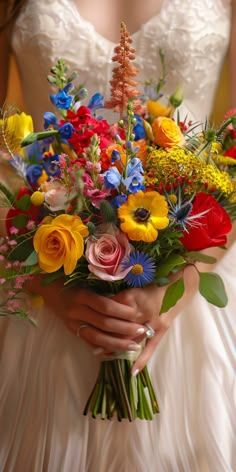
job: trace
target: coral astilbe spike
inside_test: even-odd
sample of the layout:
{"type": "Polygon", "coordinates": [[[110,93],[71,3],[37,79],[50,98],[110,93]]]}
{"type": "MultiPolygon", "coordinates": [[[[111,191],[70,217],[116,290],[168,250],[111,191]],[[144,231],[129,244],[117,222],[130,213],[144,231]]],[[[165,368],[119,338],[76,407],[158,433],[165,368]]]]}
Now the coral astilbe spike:
{"type": "MultiPolygon", "coordinates": [[[[108,108],[113,108],[115,112],[119,112],[121,117],[126,110],[129,100],[134,99],[140,95],[139,91],[134,89],[139,83],[132,78],[138,75],[139,71],[132,63],[135,58],[135,49],[131,45],[133,41],[128,32],[125,24],[121,22],[121,37],[119,45],[115,47],[114,51],[113,62],[117,62],[119,65],[113,69],[112,80],[110,81],[111,87],[111,99],[104,104],[108,108]]],[[[134,100],[134,111],[137,113],[142,112],[142,106],[140,100],[134,100]]]]}

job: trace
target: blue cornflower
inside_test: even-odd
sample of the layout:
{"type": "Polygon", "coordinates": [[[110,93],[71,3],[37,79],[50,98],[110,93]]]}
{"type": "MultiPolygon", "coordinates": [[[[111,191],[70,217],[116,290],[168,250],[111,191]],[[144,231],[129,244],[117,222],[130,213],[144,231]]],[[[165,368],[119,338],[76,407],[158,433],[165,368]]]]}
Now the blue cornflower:
{"type": "Polygon", "coordinates": [[[153,282],[155,275],[155,271],[156,267],[154,261],[154,259],[143,252],[139,251],[134,251],[122,261],[122,265],[123,269],[130,268],[130,270],[124,279],[126,283],[130,286],[135,287],[133,288],[143,287],[153,282]]]}
{"type": "Polygon", "coordinates": [[[36,164],[34,165],[28,166],[28,168],[26,170],[26,176],[27,180],[34,189],[38,184],[38,179],[42,176],[43,168],[41,165],[36,164]]]}

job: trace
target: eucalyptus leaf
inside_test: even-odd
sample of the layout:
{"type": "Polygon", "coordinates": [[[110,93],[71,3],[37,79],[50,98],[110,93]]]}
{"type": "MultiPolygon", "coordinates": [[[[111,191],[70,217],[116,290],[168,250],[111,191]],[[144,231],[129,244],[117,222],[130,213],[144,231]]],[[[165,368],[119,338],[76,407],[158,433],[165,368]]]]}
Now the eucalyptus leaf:
{"type": "Polygon", "coordinates": [[[215,273],[211,272],[199,272],[199,291],[204,298],[210,303],[218,307],[226,307],[228,300],[223,281],[219,275],[215,273]]]}
{"type": "Polygon", "coordinates": [[[179,255],[173,254],[171,255],[170,255],[168,259],[166,259],[164,263],[159,266],[156,271],[156,277],[160,278],[168,276],[174,269],[178,266],[184,265],[186,263],[185,259],[181,256],[179,255]]]}
{"type": "Polygon", "coordinates": [[[167,289],[164,296],[160,312],[160,315],[166,312],[177,303],[178,300],[183,296],[185,288],[184,285],[184,281],[183,277],[181,277],[175,282],[170,285],[167,289]]]}
{"type": "Polygon", "coordinates": [[[32,251],[30,255],[27,258],[23,264],[25,266],[33,266],[37,264],[38,262],[38,255],[36,251],[32,251]]]}
{"type": "Polygon", "coordinates": [[[217,259],[215,257],[203,254],[203,253],[196,251],[193,251],[186,253],[185,257],[194,261],[203,262],[205,263],[212,264],[216,263],[217,259]]]}

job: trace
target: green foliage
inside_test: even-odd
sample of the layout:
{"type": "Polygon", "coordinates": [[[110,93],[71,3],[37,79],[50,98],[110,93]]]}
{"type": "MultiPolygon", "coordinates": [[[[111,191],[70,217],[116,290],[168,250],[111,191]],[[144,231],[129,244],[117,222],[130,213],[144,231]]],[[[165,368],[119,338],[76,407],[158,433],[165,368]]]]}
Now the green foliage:
{"type": "Polygon", "coordinates": [[[14,205],[15,199],[15,194],[9,190],[10,189],[1,182],[0,183],[0,197],[1,207],[3,202],[4,204],[4,206],[8,206],[11,207],[14,205]],[[1,202],[2,196],[1,198],[1,194],[3,194],[3,199],[1,202]]]}
{"type": "Polygon", "coordinates": [[[184,285],[184,281],[183,277],[181,277],[175,282],[170,285],[167,289],[164,296],[160,312],[160,315],[166,312],[177,303],[178,300],[183,296],[185,288],[184,285]]]}
{"type": "Polygon", "coordinates": [[[17,208],[26,212],[28,211],[31,205],[31,201],[30,196],[31,195],[25,194],[18,200],[16,200],[15,204],[16,208],[17,208]]]}
{"type": "Polygon", "coordinates": [[[31,133],[24,138],[21,142],[21,147],[24,147],[29,145],[37,141],[45,139],[52,136],[55,136],[59,134],[58,130],[49,130],[47,131],[35,133],[31,133]]]}
{"type": "Polygon", "coordinates": [[[30,255],[28,257],[23,264],[25,266],[33,266],[37,264],[38,262],[38,255],[36,251],[32,251],[30,255]]]}
{"type": "Polygon", "coordinates": [[[31,238],[28,239],[24,236],[22,236],[17,239],[17,246],[14,247],[10,253],[9,252],[8,259],[11,261],[18,261],[23,262],[29,257],[32,252],[32,247],[33,247],[31,238]]]}
{"type": "Polygon", "coordinates": [[[180,255],[176,254],[172,254],[160,265],[159,265],[156,271],[156,277],[159,278],[166,277],[177,267],[179,271],[179,269],[186,264],[186,262],[184,258],[180,255]]]}
{"type": "Polygon", "coordinates": [[[199,272],[199,290],[202,296],[210,303],[221,308],[226,306],[228,301],[227,296],[225,289],[224,284],[221,278],[218,274],[211,272],[199,272]]]}
{"type": "Polygon", "coordinates": [[[213,264],[216,262],[216,258],[196,251],[192,251],[187,253],[186,252],[185,256],[188,261],[190,260],[193,262],[197,262],[195,261],[202,262],[209,264],[213,264]]]}
{"type": "Polygon", "coordinates": [[[104,200],[101,201],[100,209],[103,220],[107,223],[115,223],[117,218],[116,217],[116,213],[114,208],[108,201],[104,200]]]}

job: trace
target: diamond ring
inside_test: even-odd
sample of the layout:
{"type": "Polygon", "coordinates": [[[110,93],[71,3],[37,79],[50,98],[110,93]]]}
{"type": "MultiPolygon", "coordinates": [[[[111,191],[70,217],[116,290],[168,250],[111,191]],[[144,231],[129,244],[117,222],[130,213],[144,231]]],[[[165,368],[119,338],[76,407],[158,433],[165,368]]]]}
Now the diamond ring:
{"type": "Polygon", "coordinates": [[[146,332],[146,336],[148,339],[154,337],[156,333],[154,329],[147,323],[145,323],[145,325],[147,328],[146,332]]]}

